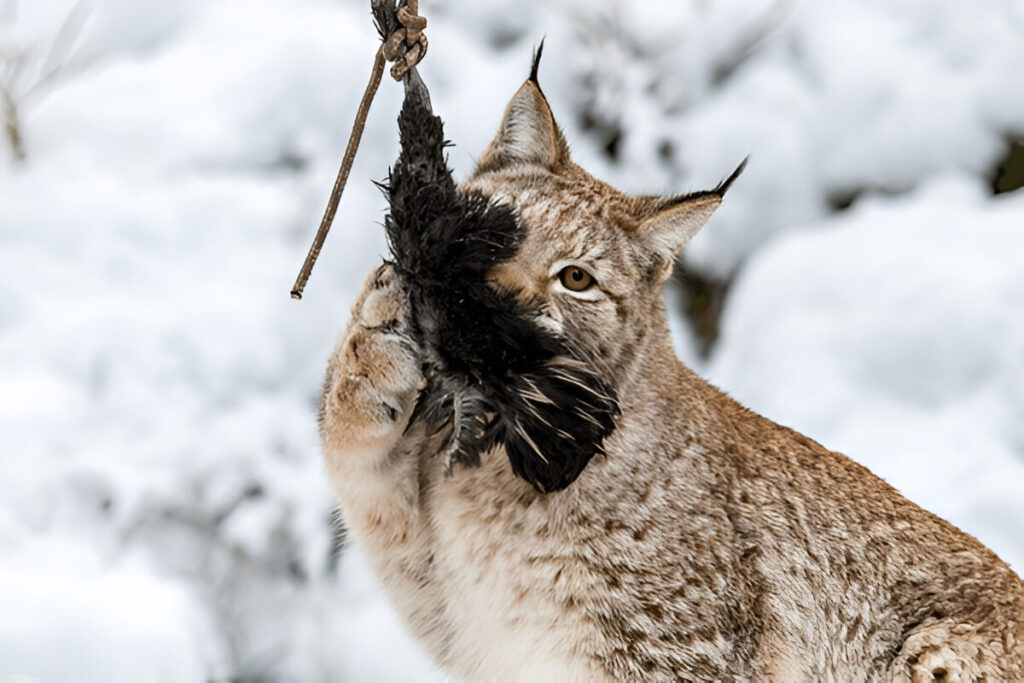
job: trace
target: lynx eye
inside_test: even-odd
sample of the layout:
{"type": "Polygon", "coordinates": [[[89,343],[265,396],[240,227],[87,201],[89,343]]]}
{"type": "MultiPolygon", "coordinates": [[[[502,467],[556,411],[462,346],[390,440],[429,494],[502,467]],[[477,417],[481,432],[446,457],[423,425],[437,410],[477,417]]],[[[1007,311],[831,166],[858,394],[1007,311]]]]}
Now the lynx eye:
{"type": "Polygon", "coordinates": [[[558,276],[562,285],[567,289],[571,291],[578,292],[586,290],[594,285],[595,281],[592,275],[583,269],[576,266],[567,266],[560,271],[558,276]]]}

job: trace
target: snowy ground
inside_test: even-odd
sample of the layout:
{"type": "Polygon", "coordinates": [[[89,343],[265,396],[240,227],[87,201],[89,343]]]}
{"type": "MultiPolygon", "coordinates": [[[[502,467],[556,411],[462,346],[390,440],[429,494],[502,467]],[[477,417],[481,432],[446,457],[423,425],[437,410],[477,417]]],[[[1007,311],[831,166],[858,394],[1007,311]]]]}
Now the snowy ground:
{"type": "MultiPolygon", "coordinates": [[[[17,164],[0,148],[0,609],[0,679],[120,681],[255,677],[276,680],[423,680],[439,677],[409,641],[353,551],[337,555],[331,502],[317,452],[314,417],[322,367],[364,274],[383,253],[381,196],[371,184],[395,157],[399,87],[383,83],[336,225],[302,303],[287,296],[326,197],[376,43],[364,0],[95,1],[70,59],[87,64],[22,110],[26,160],[17,164]]],[[[677,191],[712,186],[748,153],[752,164],[713,221],[688,249],[688,263],[713,275],[738,274],[725,308],[722,335],[708,362],[696,360],[685,324],[675,321],[681,354],[718,385],[752,407],[858,459],[914,499],[981,538],[1021,571],[1024,565],[1024,192],[991,197],[988,182],[1010,135],[1024,136],[1024,4],[1002,0],[874,0],[609,3],[596,14],[581,0],[424,1],[432,49],[421,70],[454,142],[451,163],[463,177],[493,132],[504,103],[525,76],[532,45],[547,34],[541,81],[580,163],[629,191],[677,191]]],[[[28,47],[27,75],[38,72],[71,2],[0,0],[0,58],[28,47]]]]}

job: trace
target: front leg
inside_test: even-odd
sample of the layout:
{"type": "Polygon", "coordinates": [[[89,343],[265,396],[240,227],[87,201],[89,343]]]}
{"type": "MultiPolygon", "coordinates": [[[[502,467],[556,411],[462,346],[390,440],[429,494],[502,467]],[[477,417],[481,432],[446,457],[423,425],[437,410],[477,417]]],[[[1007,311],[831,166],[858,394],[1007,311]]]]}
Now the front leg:
{"type": "Polygon", "coordinates": [[[321,406],[320,434],[329,476],[344,508],[358,500],[376,501],[382,497],[396,498],[408,508],[415,508],[416,491],[408,488],[407,464],[390,457],[406,427],[422,380],[420,350],[409,334],[407,298],[392,268],[384,263],[369,275],[353,308],[349,324],[328,363],[321,406]]]}
{"type": "Polygon", "coordinates": [[[421,468],[428,443],[421,430],[408,423],[423,382],[421,351],[410,335],[407,295],[391,266],[384,264],[370,274],[352,312],[350,323],[329,361],[322,400],[320,434],[329,477],[340,503],[343,517],[355,541],[363,549],[407,624],[428,643],[436,658],[443,659],[447,640],[442,592],[434,581],[434,537],[421,494],[421,468]]]}

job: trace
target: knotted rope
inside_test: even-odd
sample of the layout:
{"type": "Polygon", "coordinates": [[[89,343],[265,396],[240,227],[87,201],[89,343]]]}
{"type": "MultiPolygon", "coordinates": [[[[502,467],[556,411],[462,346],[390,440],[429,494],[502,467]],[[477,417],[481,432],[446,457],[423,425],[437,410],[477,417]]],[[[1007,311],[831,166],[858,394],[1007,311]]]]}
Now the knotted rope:
{"type": "Polygon", "coordinates": [[[399,26],[386,35],[390,22],[381,21],[380,2],[374,2],[374,12],[384,40],[376,52],[369,82],[363,94],[340,167],[318,230],[291,292],[292,299],[301,299],[303,291],[332,224],[358,148],[371,104],[381,81],[386,61],[394,63],[390,71],[392,77],[399,82],[423,59],[427,51],[428,41],[423,31],[427,24],[426,19],[418,15],[418,0],[409,0],[395,12],[399,26]]]}

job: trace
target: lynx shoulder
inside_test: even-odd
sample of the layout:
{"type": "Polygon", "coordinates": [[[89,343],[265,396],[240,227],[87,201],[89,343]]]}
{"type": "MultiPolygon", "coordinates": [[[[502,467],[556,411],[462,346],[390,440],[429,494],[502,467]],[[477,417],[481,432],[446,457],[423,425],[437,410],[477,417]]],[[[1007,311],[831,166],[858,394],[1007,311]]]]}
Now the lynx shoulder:
{"type": "Polygon", "coordinates": [[[321,434],[327,469],[345,520],[408,626],[442,667],[465,680],[932,680],[1024,680],[1024,584],[1001,560],[970,536],[920,508],[853,461],[740,406],[682,365],[674,356],[660,290],[679,251],[712,215],[737,173],[713,190],[669,197],[628,196],[595,179],[575,164],[536,79],[536,69],[506,107],[497,135],[457,196],[508,212],[518,234],[484,277],[496,305],[510,307],[489,334],[534,335],[545,351],[532,374],[509,376],[506,403],[533,419],[532,426],[501,416],[494,398],[461,385],[456,398],[432,401],[439,359],[453,353],[424,342],[424,330],[437,325],[412,279],[385,263],[370,275],[328,367],[321,412],[321,434]],[[458,431],[476,429],[475,451],[463,453],[458,431]]]}

